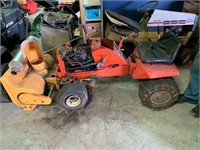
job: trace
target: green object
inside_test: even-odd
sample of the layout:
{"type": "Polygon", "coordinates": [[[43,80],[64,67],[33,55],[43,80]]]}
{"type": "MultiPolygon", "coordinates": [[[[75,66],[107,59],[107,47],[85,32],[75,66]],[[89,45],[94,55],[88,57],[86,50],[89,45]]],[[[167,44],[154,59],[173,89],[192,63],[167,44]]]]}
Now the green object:
{"type": "Polygon", "coordinates": [[[192,47],[193,46],[195,50],[192,51],[192,55],[191,58],[193,62],[194,60],[194,59],[197,54],[199,50],[199,37],[196,41],[195,39],[192,43],[192,47]]]}
{"type": "Polygon", "coordinates": [[[34,19],[32,26],[32,31],[35,36],[39,37],[43,36],[41,34],[41,25],[44,19],[44,16],[46,12],[45,11],[41,13],[34,19]]]}
{"type": "Polygon", "coordinates": [[[200,59],[199,50],[195,57],[193,62],[190,74],[190,80],[188,86],[184,92],[185,93],[183,93],[185,97],[193,100],[199,100],[199,57],[200,59]]]}

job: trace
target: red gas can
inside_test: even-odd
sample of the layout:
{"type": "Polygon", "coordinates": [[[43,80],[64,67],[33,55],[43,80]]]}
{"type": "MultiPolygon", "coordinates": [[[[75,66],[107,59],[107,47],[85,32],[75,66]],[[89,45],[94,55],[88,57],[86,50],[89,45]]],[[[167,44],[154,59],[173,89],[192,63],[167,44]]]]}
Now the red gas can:
{"type": "Polygon", "coordinates": [[[37,8],[37,3],[32,0],[28,0],[26,3],[22,4],[22,7],[25,9],[29,10],[29,14],[34,14],[36,12],[37,8]]]}

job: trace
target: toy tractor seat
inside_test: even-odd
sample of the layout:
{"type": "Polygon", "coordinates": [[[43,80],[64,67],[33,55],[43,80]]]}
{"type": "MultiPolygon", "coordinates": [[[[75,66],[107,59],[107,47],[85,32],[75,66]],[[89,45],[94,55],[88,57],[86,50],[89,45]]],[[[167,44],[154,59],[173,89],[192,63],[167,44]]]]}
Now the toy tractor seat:
{"type": "Polygon", "coordinates": [[[181,45],[181,43],[177,36],[171,31],[168,31],[164,33],[164,34],[158,41],[154,42],[152,42],[149,38],[147,41],[139,43],[139,44],[137,47],[138,53],[141,60],[146,63],[165,63],[169,64],[173,63],[173,62],[178,51],[181,45]]]}

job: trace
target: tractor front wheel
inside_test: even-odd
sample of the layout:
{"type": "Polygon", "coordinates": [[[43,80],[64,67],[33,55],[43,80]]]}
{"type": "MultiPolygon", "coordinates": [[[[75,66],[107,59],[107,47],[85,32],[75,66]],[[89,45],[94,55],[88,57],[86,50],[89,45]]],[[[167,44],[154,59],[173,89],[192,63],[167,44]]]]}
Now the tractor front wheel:
{"type": "Polygon", "coordinates": [[[82,84],[78,83],[70,83],[72,84],[67,84],[62,87],[59,92],[57,97],[58,105],[67,110],[72,110],[74,111],[83,108],[86,104],[88,100],[88,95],[86,87],[82,84]]]}
{"type": "Polygon", "coordinates": [[[161,78],[163,79],[158,79],[142,80],[139,87],[139,96],[142,101],[142,104],[146,106],[155,110],[160,110],[165,109],[173,105],[177,100],[180,93],[179,89],[176,83],[173,79],[174,78],[161,78]]]}

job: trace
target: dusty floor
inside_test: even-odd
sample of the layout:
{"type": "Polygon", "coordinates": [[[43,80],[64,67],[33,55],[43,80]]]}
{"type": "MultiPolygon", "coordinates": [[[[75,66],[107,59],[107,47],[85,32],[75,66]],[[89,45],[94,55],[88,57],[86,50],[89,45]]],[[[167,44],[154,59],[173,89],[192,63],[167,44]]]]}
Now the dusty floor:
{"type": "MultiPolygon", "coordinates": [[[[94,150],[98,149],[113,150],[190,150],[196,150],[200,148],[200,136],[199,119],[193,118],[188,112],[195,106],[191,104],[177,104],[163,111],[154,111],[146,107],[142,106],[141,102],[138,96],[138,91],[139,81],[138,81],[128,77],[118,77],[116,78],[106,78],[98,80],[96,87],[93,90],[91,96],[91,101],[87,106],[87,107],[76,112],[68,112],[60,108],[55,104],[48,106],[42,106],[38,107],[33,111],[24,111],[11,103],[4,104],[0,104],[0,150],[56,150],[94,150]]],[[[189,79],[189,68],[185,67],[181,67],[181,76],[175,78],[182,93],[187,86],[189,79]]]]}
{"type": "MultiPolygon", "coordinates": [[[[117,78],[106,78],[98,80],[96,87],[93,89],[91,102],[83,109],[76,112],[68,112],[60,108],[56,104],[49,106],[41,106],[33,111],[24,111],[11,103],[5,104],[0,104],[0,118],[1,122],[0,133],[1,134],[0,138],[1,144],[0,149],[5,150],[17,149],[34,150],[47,150],[45,149],[56,150],[68,149],[70,150],[77,149],[86,150],[101,149],[114,150],[118,149],[145,150],[196,150],[200,147],[199,126],[199,120],[190,116],[189,111],[195,106],[191,104],[177,104],[163,111],[154,111],[146,107],[142,106],[137,94],[139,82],[128,77],[119,77],[117,78]]],[[[187,87],[189,72],[187,68],[181,68],[182,75],[179,77],[174,78],[182,91],[187,87]]]]}

